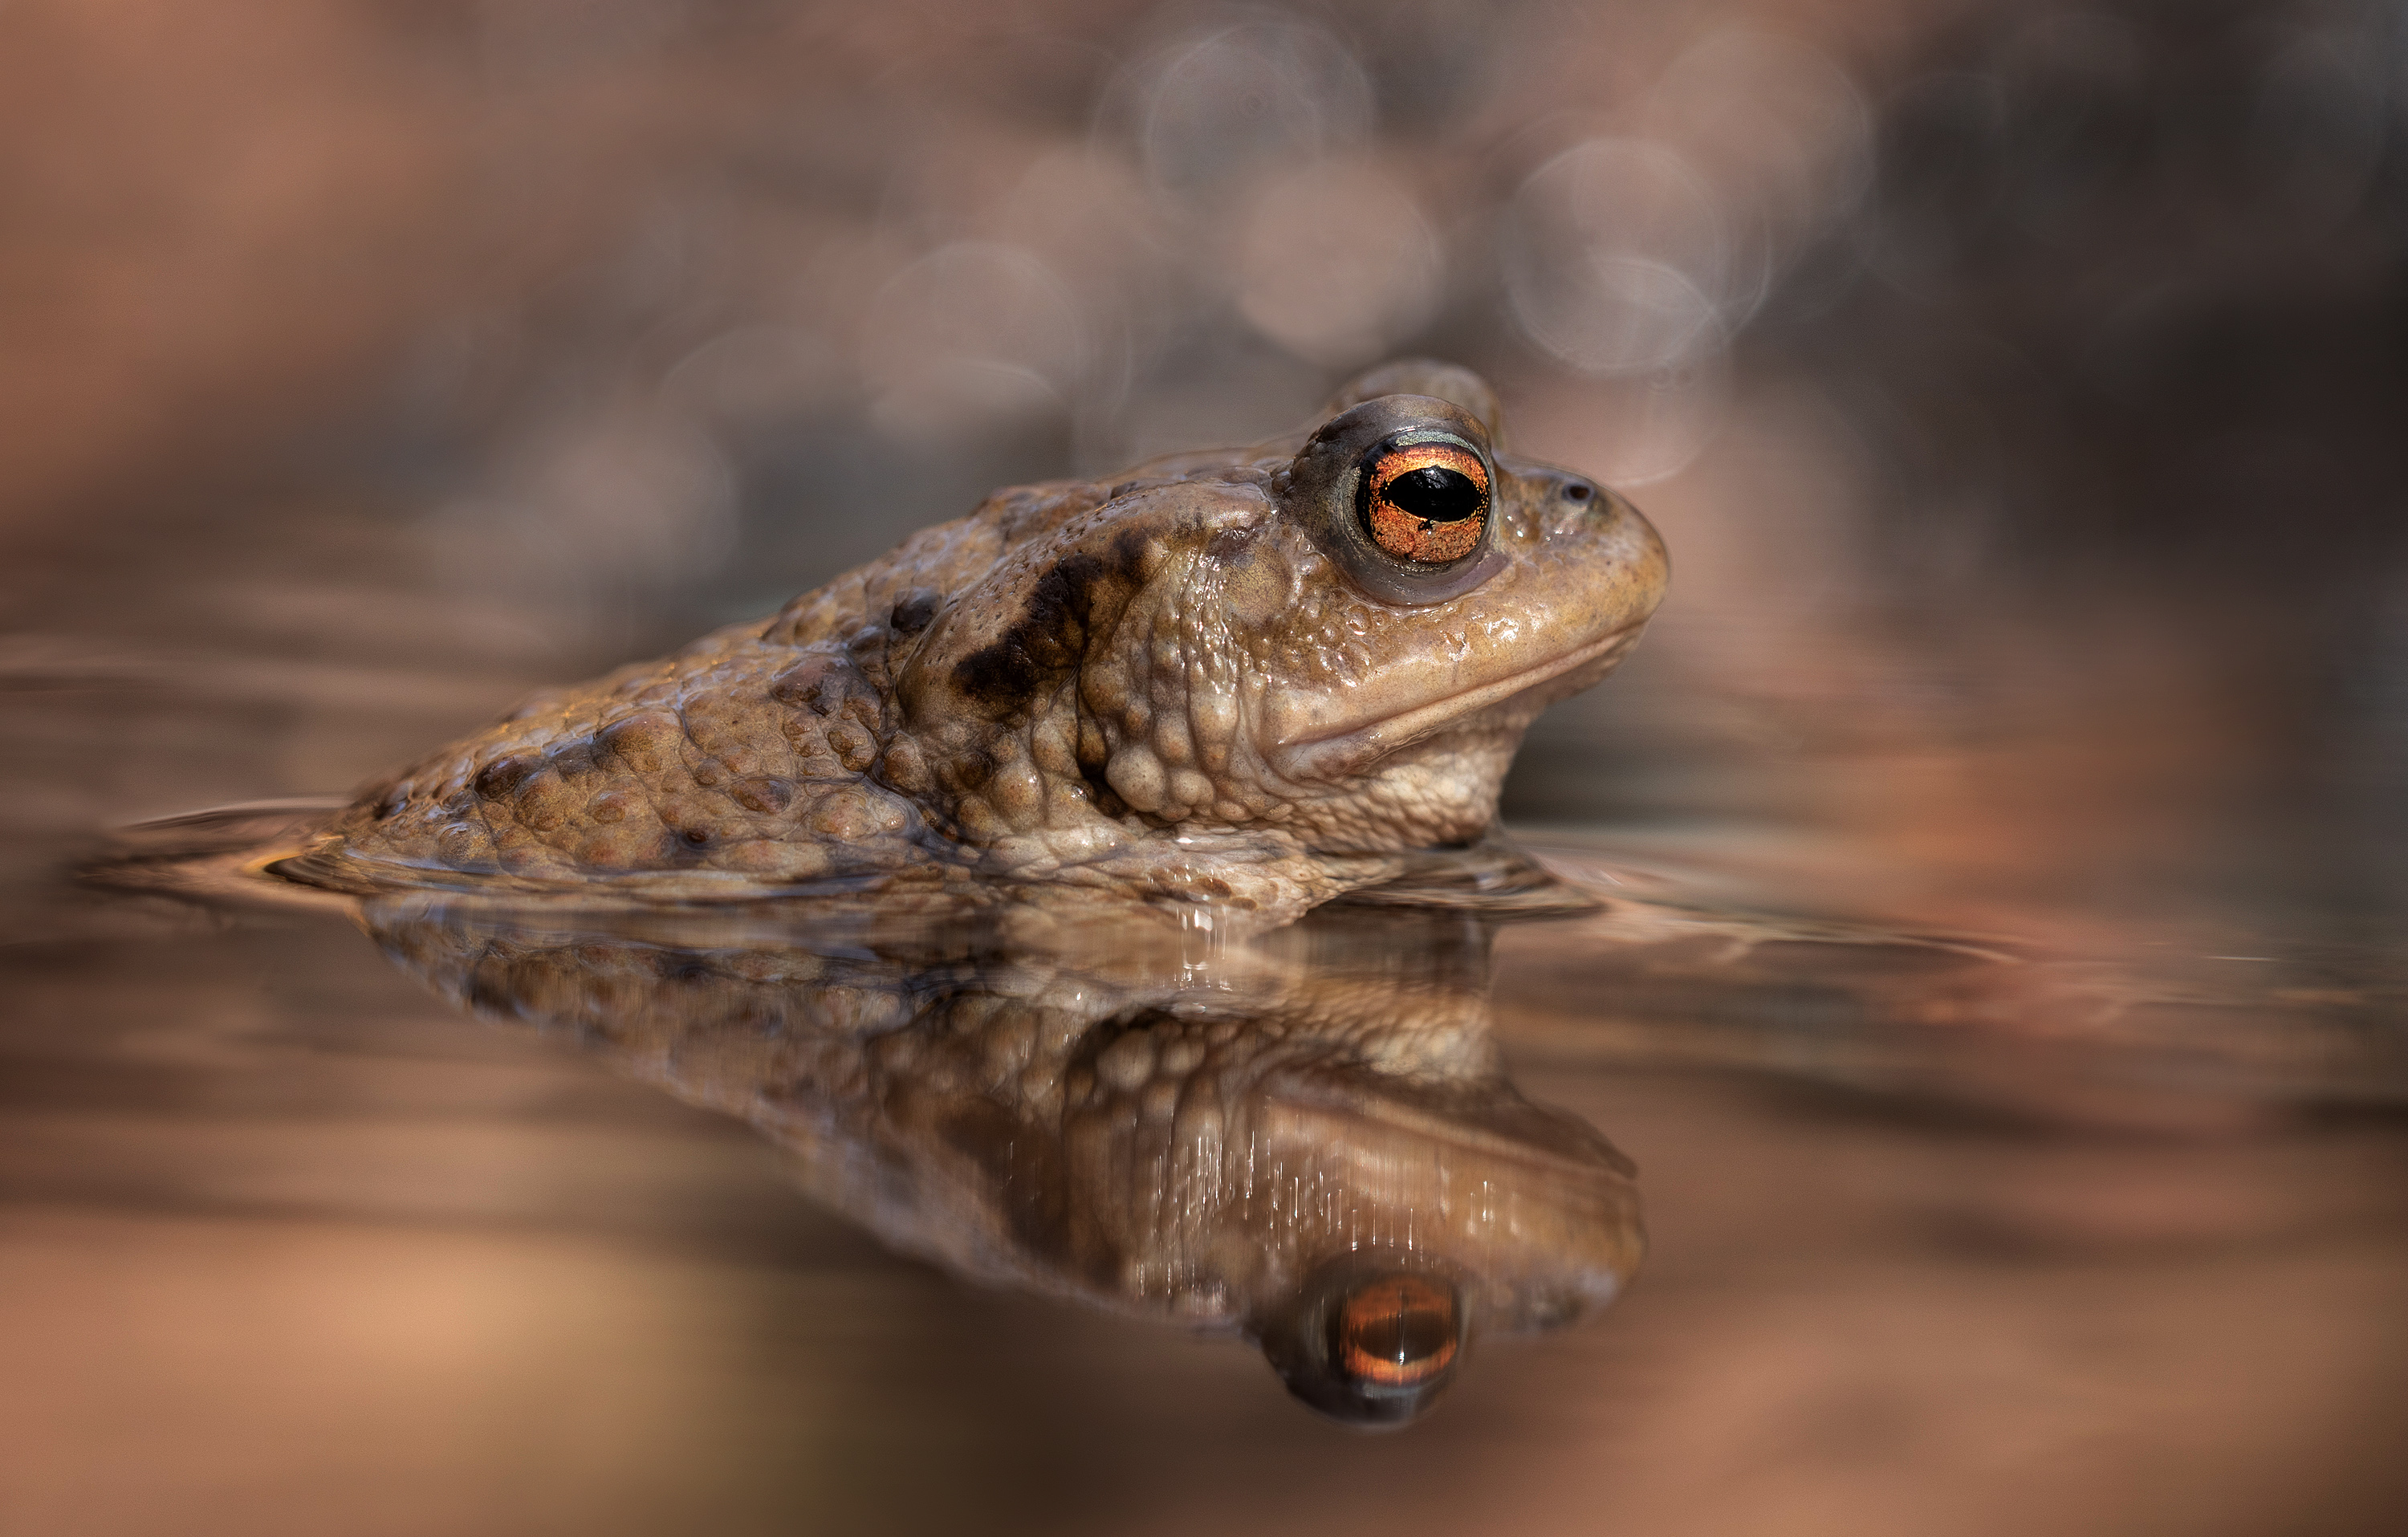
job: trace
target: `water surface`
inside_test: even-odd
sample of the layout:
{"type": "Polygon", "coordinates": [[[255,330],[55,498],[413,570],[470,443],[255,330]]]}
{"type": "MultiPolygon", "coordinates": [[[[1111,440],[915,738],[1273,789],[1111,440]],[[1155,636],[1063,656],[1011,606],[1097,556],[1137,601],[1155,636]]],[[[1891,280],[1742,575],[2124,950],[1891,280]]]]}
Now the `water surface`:
{"type": "Polygon", "coordinates": [[[2404,1087],[2379,977],[2334,985],[2331,955],[2257,958],[2057,935],[1911,931],[1812,898],[1708,848],[1533,833],[1529,845],[1603,902],[1584,916],[1502,919],[1395,906],[1328,911],[1252,949],[1128,945],[1040,957],[968,935],[871,935],[765,912],[656,917],[494,910],[424,897],[355,906],[50,890],[51,932],[10,946],[5,1231],[11,1502],[28,1530],[917,1529],[1418,1530],[1641,1522],[1657,1529],[2374,1529],[2408,1351],[2408,1144],[2391,1110],[2404,1087]],[[1466,1288],[1469,1338],[1441,1402],[1401,1433],[1367,1439],[1294,1403],[1243,1335],[1338,1249],[1405,1254],[1466,1288]],[[1091,1113],[1064,1112],[1058,1082],[1085,1073],[1091,1113]],[[1240,1069],[1203,1061],[1216,1025],[1240,1069]]]}

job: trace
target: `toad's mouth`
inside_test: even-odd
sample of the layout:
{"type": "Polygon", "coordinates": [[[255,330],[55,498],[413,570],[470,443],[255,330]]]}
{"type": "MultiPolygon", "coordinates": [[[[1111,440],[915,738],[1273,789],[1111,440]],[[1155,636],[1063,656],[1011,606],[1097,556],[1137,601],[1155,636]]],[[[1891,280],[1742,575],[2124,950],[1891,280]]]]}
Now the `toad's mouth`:
{"type": "Polygon", "coordinates": [[[1464,689],[1438,699],[1358,722],[1320,726],[1272,747],[1267,755],[1277,771],[1293,780],[1324,780],[1350,774],[1465,717],[1514,697],[1602,660],[1612,658],[1634,643],[1644,624],[1644,619],[1621,625],[1548,660],[1493,681],[1464,689]]]}

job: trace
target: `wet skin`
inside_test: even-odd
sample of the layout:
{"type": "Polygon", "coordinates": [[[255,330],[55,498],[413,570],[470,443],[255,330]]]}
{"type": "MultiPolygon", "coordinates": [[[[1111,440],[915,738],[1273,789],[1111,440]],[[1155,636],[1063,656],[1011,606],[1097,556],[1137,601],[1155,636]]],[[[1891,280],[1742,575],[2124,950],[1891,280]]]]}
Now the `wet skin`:
{"type": "Polygon", "coordinates": [[[1121,1312],[1249,1335],[1297,1397],[1326,1414],[1360,1426],[1401,1425],[1431,1406],[1477,1337],[1555,1329],[1612,1300],[1637,1266],[1644,1244],[1629,1163],[1577,1117],[1525,1100],[1505,1077],[1487,1027],[1488,925],[1459,912],[1340,904],[1253,945],[1197,947],[1154,925],[1088,929],[1078,951],[1047,955],[936,929],[864,943],[857,930],[745,937],[721,917],[661,912],[611,926],[573,905],[545,912],[421,893],[365,903],[362,923],[402,967],[485,1014],[537,1024],[691,1101],[740,1116],[797,1153],[808,1187],[894,1244],[962,1274],[1121,1312]]]}
{"type": "Polygon", "coordinates": [[[1275,926],[1341,892],[1389,877],[1399,852],[1473,841],[1489,829],[1510,756],[1540,709],[1602,678],[1636,640],[1668,578],[1663,546],[1634,508],[1584,477],[1498,454],[1494,395],[1461,368],[1395,364],[1354,381],[1311,433],[1253,449],[1177,455],[1104,481],[1014,487],[759,621],[725,628],[666,658],[529,701],[499,725],[369,786],[286,873],[360,892],[430,884],[599,890],[692,901],[815,890],[938,901],[1209,908],[1241,927],[1275,926]]]}

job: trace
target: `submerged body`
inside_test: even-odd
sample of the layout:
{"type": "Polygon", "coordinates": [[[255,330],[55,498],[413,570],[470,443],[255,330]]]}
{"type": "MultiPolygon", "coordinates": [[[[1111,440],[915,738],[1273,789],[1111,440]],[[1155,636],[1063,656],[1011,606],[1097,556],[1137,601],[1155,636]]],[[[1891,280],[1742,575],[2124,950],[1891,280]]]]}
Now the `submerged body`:
{"type": "Polygon", "coordinates": [[[1396,853],[1477,839],[1489,827],[1510,755],[1539,710],[1610,671],[1659,600],[1668,570],[1661,543],[1634,508],[1580,476],[1497,455],[1494,396],[1462,369],[1408,363],[1366,375],[1301,440],[1155,461],[1119,480],[1014,487],[759,621],[725,628],[673,655],[531,701],[497,725],[369,787],[288,870],[351,888],[470,883],[613,889],[683,900],[827,889],[982,899],[1066,896],[1212,906],[1272,924],[1383,874],[1396,853]]]}

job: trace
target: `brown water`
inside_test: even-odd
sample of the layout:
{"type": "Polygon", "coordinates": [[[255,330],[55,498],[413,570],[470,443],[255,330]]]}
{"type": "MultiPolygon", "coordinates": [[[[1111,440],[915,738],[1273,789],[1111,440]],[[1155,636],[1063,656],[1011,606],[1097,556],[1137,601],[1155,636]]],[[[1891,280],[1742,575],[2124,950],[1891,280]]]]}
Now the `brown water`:
{"type": "MultiPolygon", "coordinates": [[[[895,1022],[863,998],[1030,993],[1029,956],[973,948],[928,961],[760,913],[630,938],[623,920],[401,908],[356,914],[340,904],[215,903],[67,880],[61,867],[189,835],[88,836],[130,777],[275,780],[366,718],[400,736],[478,694],[350,675],[330,700],[308,670],[213,666],[214,697],[152,662],[107,674],[21,668],[8,700],[21,836],[7,968],[0,1266],[7,1530],[33,1532],[941,1530],[2388,1530],[2400,1487],[2394,1428],[2408,1397],[2408,1088],[2386,953],[2248,928],[2172,899],[2146,917],[1968,899],[1986,926],[1907,924],[1861,845],[1661,822],[1526,838],[1601,911],[1495,926],[1491,962],[1400,908],[1317,917],[1259,959],[1036,957],[1096,994],[1095,1018],[1198,998],[1254,1031],[1343,1016],[1357,1044],[1440,1038],[1479,1082],[1493,1041],[1510,1080],[1396,1122],[1325,1121],[1313,1134],[1406,1173],[1389,1209],[1412,1206],[1415,1158],[1476,1158],[1481,1093],[1561,1107],[1636,1160],[1648,1257],[1612,1304],[1554,1332],[1483,1316],[1443,1402],[1401,1434],[1364,1438],[1293,1403],[1253,1346],[1070,1272],[1062,1242],[1005,1224],[906,1122],[800,1114],[760,1090],[838,1075],[826,1056],[763,1065],[744,1041],[856,1041],[895,1022]]],[[[1589,1207],[1524,1234],[1524,1271],[1555,1265],[1616,1218],[1589,1207]]],[[[1267,1245],[1296,1229],[1273,1220],[1230,1229],[1267,1245]]],[[[1496,1286],[1494,1241],[1466,1284],[1496,1286]]]]}

